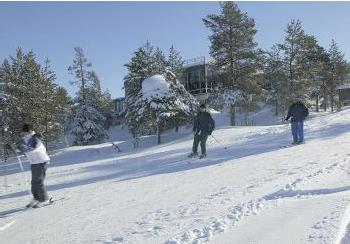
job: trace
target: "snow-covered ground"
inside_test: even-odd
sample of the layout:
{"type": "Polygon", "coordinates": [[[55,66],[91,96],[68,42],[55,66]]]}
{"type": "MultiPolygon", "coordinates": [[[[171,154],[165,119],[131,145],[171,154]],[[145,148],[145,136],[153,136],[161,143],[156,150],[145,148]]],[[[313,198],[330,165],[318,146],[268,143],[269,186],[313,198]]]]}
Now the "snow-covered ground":
{"type": "Polygon", "coordinates": [[[246,244],[332,243],[341,244],[350,243],[350,109],[335,113],[313,115],[305,124],[306,144],[287,148],[280,148],[291,141],[289,125],[256,126],[252,127],[234,127],[222,126],[213,132],[220,144],[209,138],[208,145],[208,157],[202,160],[186,158],[192,143],[192,137],[184,130],[175,138],[170,134],[164,135],[165,143],[158,146],[150,146],[156,139],[152,137],[143,138],[146,146],[133,150],[130,140],[117,142],[124,152],[118,154],[110,144],[81,147],[71,147],[57,152],[53,155],[46,182],[51,195],[56,198],[66,197],[50,206],[35,210],[19,211],[30,199],[28,193],[30,172],[20,173],[17,165],[0,168],[0,243],[137,243],[144,244],[165,243],[169,244],[206,242],[218,244],[246,244]],[[6,177],[8,187],[2,186],[6,177]]]}

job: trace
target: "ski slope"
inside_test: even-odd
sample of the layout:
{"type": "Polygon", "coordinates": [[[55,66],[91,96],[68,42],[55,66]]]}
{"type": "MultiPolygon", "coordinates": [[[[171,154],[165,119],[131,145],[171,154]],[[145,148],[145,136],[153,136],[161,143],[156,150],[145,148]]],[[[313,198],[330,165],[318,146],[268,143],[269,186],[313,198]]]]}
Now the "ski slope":
{"type": "Polygon", "coordinates": [[[66,197],[52,205],[40,209],[24,211],[19,210],[31,199],[28,194],[30,172],[20,173],[16,165],[8,166],[6,172],[1,166],[0,211],[0,243],[129,243],[152,244],[156,243],[177,244],[197,243],[234,244],[269,244],[330,243],[341,244],[350,243],[350,109],[341,112],[313,114],[305,124],[306,144],[287,148],[280,147],[291,142],[289,125],[242,127],[230,127],[222,125],[213,134],[222,144],[217,143],[210,137],[208,141],[208,157],[202,160],[186,158],[192,144],[192,136],[184,129],[178,135],[168,134],[164,136],[164,144],[152,147],[155,137],[143,138],[143,148],[133,149],[130,140],[117,142],[124,152],[118,154],[109,143],[83,147],[71,147],[54,153],[46,181],[50,195],[56,198],[66,197]],[[8,186],[3,187],[5,176],[8,186]]]}

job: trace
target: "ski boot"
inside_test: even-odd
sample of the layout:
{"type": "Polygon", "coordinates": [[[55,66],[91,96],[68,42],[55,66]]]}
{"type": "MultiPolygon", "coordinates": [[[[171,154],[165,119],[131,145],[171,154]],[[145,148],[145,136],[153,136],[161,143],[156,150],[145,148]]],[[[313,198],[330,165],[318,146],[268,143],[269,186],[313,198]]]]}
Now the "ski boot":
{"type": "Polygon", "coordinates": [[[203,159],[204,158],[208,155],[204,154],[201,154],[203,155],[200,155],[199,159],[203,159]]]}
{"type": "Polygon", "coordinates": [[[190,158],[197,157],[198,155],[198,153],[192,152],[187,156],[190,158]]]}
{"type": "Polygon", "coordinates": [[[24,207],[29,208],[30,208],[36,205],[39,201],[34,199],[33,199],[24,207]]]}

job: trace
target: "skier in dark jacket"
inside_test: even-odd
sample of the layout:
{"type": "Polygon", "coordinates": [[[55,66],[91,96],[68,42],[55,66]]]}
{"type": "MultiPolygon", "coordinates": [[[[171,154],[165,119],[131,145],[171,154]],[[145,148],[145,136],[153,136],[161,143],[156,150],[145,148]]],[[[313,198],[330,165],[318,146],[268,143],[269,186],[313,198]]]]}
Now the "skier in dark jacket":
{"type": "Polygon", "coordinates": [[[192,152],[189,156],[190,157],[194,157],[198,155],[198,151],[197,153],[199,142],[201,146],[201,154],[200,158],[202,158],[206,157],[206,142],[209,135],[211,135],[211,134],[215,127],[215,122],[211,116],[209,112],[207,112],[205,103],[200,106],[200,110],[196,117],[195,116],[193,128],[194,138],[192,152]]]}
{"type": "Polygon", "coordinates": [[[297,101],[292,104],[289,108],[287,116],[285,120],[288,121],[290,117],[291,119],[291,129],[293,137],[293,145],[304,143],[303,120],[304,121],[305,120],[309,113],[308,108],[302,103],[301,99],[298,99],[297,101]]]}

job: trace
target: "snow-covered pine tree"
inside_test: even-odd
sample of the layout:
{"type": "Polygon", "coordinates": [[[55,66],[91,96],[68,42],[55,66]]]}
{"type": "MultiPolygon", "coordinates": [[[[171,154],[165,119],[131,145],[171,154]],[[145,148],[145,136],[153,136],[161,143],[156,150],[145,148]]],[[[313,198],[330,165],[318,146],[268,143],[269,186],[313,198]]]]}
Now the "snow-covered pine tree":
{"type": "Polygon", "coordinates": [[[178,77],[183,73],[184,69],[184,63],[185,63],[180,54],[174,47],[173,45],[172,45],[169,50],[169,54],[167,60],[167,70],[173,73],[177,77],[178,77]]]}
{"type": "MultiPolygon", "coordinates": [[[[16,56],[10,58],[10,62],[5,60],[2,66],[1,72],[2,79],[6,81],[9,98],[7,102],[7,116],[9,127],[9,133],[11,133],[11,141],[16,142],[20,136],[21,126],[25,123],[32,123],[36,131],[44,134],[47,124],[56,125],[57,119],[59,115],[55,109],[50,109],[55,107],[56,103],[54,99],[54,93],[56,85],[53,83],[54,77],[54,73],[50,71],[48,66],[46,70],[36,61],[35,54],[31,51],[26,54],[19,47],[16,52],[16,56]],[[48,74],[53,75],[49,77],[48,74]]],[[[58,139],[60,132],[53,126],[47,126],[47,133],[51,133],[49,138],[45,139],[53,140],[58,139]]]]}
{"type": "Polygon", "coordinates": [[[71,133],[75,136],[74,145],[85,145],[93,143],[100,142],[107,136],[106,131],[103,125],[104,125],[105,117],[97,110],[96,110],[91,101],[86,90],[84,95],[85,99],[83,103],[83,96],[81,92],[78,96],[76,105],[73,107],[74,115],[72,129],[71,133]]]}
{"type": "Polygon", "coordinates": [[[107,135],[104,125],[106,119],[97,106],[98,106],[96,99],[96,86],[100,86],[96,82],[97,75],[88,69],[93,65],[87,61],[82,48],[78,47],[73,50],[75,50],[75,58],[73,61],[73,65],[69,66],[68,70],[74,77],[73,84],[77,84],[80,88],[75,99],[75,104],[73,108],[73,127],[71,132],[75,137],[74,144],[79,145],[84,145],[102,141],[107,135]]]}
{"type": "Polygon", "coordinates": [[[166,129],[176,117],[176,116],[181,115],[184,119],[186,115],[188,119],[191,118],[191,110],[189,104],[186,104],[184,99],[178,96],[180,87],[177,83],[173,83],[172,81],[167,81],[163,75],[155,75],[146,79],[142,83],[142,96],[138,102],[142,105],[139,111],[139,119],[138,121],[142,124],[147,121],[147,125],[152,126],[155,131],[157,131],[158,145],[160,142],[160,135],[163,129],[166,129]]]}
{"type": "Polygon", "coordinates": [[[8,130],[9,126],[8,105],[8,99],[10,98],[8,94],[7,84],[8,80],[6,78],[5,70],[4,70],[7,63],[5,59],[4,63],[0,69],[0,163],[5,162],[6,162],[8,157],[7,144],[9,144],[10,140],[8,130]]]}
{"type": "MultiPolygon", "coordinates": [[[[211,44],[210,49],[210,53],[215,62],[215,66],[222,75],[219,86],[223,88],[221,91],[228,91],[231,95],[236,93],[243,94],[250,97],[252,89],[255,85],[254,76],[257,71],[257,60],[258,52],[256,48],[257,44],[254,39],[256,32],[254,19],[248,17],[246,13],[241,12],[236,3],[232,2],[220,2],[221,12],[219,15],[209,15],[203,20],[206,27],[210,29],[212,33],[209,38],[211,44]]],[[[231,99],[230,109],[231,119],[231,125],[235,125],[235,113],[238,100],[236,99],[231,99]]]]}
{"type": "Polygon", "coordinates": [[[140,115],[138,111],[141,109],[142,104],[140,100],[142,96],[141,92],[142,86],[142,81],[151,76],[157,73],[157,68],[155,64],[154,52],[154,48],[148,40],[143,46],[137,49],[134,54],[130,62],[124,65],[127,67],[128,73],[124,78],[124,85],[126,102],[127,110],[126,119],[126,123],[130,132],[132,133],[134,138],[135,138],[142,134],[142,129],[139,122],[140,118],[139,117],[140,115]]]}
{"type": "MultiPolygon", "coordinates": [[[[7,101],[7,107],[8,131],[12,134],[11,137],[12,143],[17,141],[20,137],[20,127],[24,120],[23,114],[27,113],[32,110],[26,110],[23,104],[27,105],[29,102],[24,100],[28,97],[26,85],[25,85],[23,80],[23,76],[25,72],[24,65],[25,67],[25,55],[21,48],[17,48],[15,57],[10,57],[9,61],[5,59],[2,68],[2,73],[3,79],[7,86],[7,95],[9,95],[9,99],[7,101]]],[[[30,87],[27,88],[30,89],[30,87]]]]}
{"type": "Polygon", "coordinates": [[[56,79],[56,75],[51,69],[50,61],[47,57],[41,70],[42,83],[41,83],[40,87],[43,96],[41,101],[43,105],[40,110],[40,113],[43,114],[42,119],[40,131],[42,131],[47,147],[47,143],[55,141],[62,135],[63,129],[63,125],[61,119],[63,115],[64,110],[63,108],[68,106],[67,92],[61,92],[66,89],[62,87],[57,86],[54,82],[56,79]],[[60,92],[60,98],[57,97],[57,92],[60,92]]]}
{"type": "Polygon", "coordinates": [[[97,110],[101,112],[102,114],[106,119],[104,125],[104,126],[107,130],[112,125],[113,121],[113,101],[111,97],[111,94],[107,91],[102,92],[101,84],[99,79],[97,75],[93,70],[90,75],[91,75],[91,81],[92,83],[89,88],[89,95],[94,101],[97,110]]]}
{"type": "MultiPolygon", "coordinates": [[[[183,63],[181,58],[174,48],[172,48],[171,57],[171,61],[166,59],[162,51],[158,47],[154,52],[154,47],[147,41],[144,45],[137,50],[129,63],[125,65],[128,69],[128,73],[124,79],[124,86],[125,90],[127,107],[126,122],[130,131],[133,133],[134,137],[155,132],[157,122],[156,115],[163,114],[158,122],[161,122],[163,129],[166,128],[176,127],[190,120],[194,111],[198,105],[197,101],[188,93],[180,82],[176,80],[176,76],[172,71],[172,69],[178,72],[181,70],[183,63]],[[143,81],[155,75],[161,76],[168,87],[170,97],[166,96],[161,97],[153,96],[153,101],[149,96],[146,100],[142,88],[143,81]],[[186,104],[185,108],[180,104],[186,104]],[[171,114],[171,116],[162,116],[171,114]],[[169,113],[166,113],[167,109],[169,113]]],[[[157,79],[151,79],[150,82],[157,84],[157,79]]]]}
{"type": "MultiPolygon", "coordinates": [[[[167,79],[167,76],[165,79],[170,83],[170,87],[173,92],[181,103],[188,105],[188,109],[181,110],[174,116],[173,123],[168,124],[175,126],[176,132],[178,132],[178,127],[183,124],[185,124],[189,122],[192,122],[196,112],[197,111],[199,107],[199,103],[197,99],[191,94],[186,90],[182,83],[178,80],[176,78],[175,74],[171,73],[173,78],[174,79],[167,79]]],[[[170,71],[166,72],[169,73],[170,71]]]]}
{"type": "Polygon", "coordinates": [[[163,52],[160,48],[157,47],[153,56],[154,56],[155,73],[156,72],[158,74],[164,74],[166,71],[167,65],[167,61],[163,52]]]}
{"type": "Polygon", "coordinates": [[[72,128],[73,117],[72,110],[72,100],[69,96],[65,88],[58,86],[55,92],[55,96],[54,100],[57,102],[55,110],[56,109],[58,116],[58,120],[61,127],[63,137],[64,137],[66,145],[68,146],[68,141],[66,136],[68,135],[72,128]]]}
{"type": "Polygon", "coordinates": [[[189,109],[190,114],[183,113],[179,113],[175,116],[174,120],[176,131],[177,133],[179,125],[189,122],[189,120],[192,120],[197,110],[199,105],[198,100],[193,97],[185,88],[183,84],[176,78],[181,76],[184,70],[184,61],[179,52],[175,49],[173,45],[169,48],[169,54],[167,60],[167,66],[165,74],[165,77],[168,82],[170,82],[172,87],[177,96],[183,103],[188,105],[190,110],[189,109]]]}

